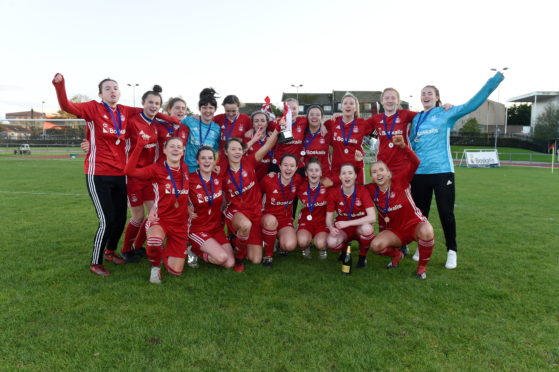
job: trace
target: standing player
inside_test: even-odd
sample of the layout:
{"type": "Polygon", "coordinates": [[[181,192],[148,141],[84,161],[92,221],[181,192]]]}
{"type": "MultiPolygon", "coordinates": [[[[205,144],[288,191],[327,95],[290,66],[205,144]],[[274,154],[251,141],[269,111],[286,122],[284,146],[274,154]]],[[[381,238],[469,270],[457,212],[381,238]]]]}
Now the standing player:
{"type": "Polygon", "coordinates": [[[260,187],[265,197],[264,211],[261,222],[262,230],[262,237],[266,254],[261,263],[265,266],[271,267],[273,263],[273,251],[277,235],[278,236],[280,251],[289,252],[294,250],[297,245],[297,240],[295,231],[293,225],[293,202],[297,194],[297,189],[301,183],[302,179],[297,173],[297,158],[291,154],[284,154],[281,159],[279,167],[280,173],[272,173],[260,181],[260,187]]]}
{"type": "MultiPolygon", "coordinates": [[[[183,146],[186,147],[187,140],[189,136],[189,130],[187,126],[179,122],[172,123],[158,120],[158,137],[159,157],[163,157],[163,150],[165,142],[170,138],[177,137],[183,141],[183,146]]],[[[177,97],[169,99],[164,111],[169,115],[176,118],[179,121],[184,120],[186,117],[187,108],[186,103],[182,98],[177,97]]]]}
{"type": "MultiPolygon", "coordinates": [[[[225,158],[220,161],[220,176],[223,181],[223,189],[226,196],[227,204],[224,213],[229,232],[236,235],[235,244],[235,271],[240,272],[244,271],[244,261],[247,256],[254,263],[260,263],[262,258],[262,240],[260,234],[260,226],[262,197],[255,171],[256,165],[274,145],[277,139],[277,133],[275,129],[269,140],[254,154],[243,156],[245,151],[245,145],[240,139],[233,137],[228,140],[224,148],[225,158]]],[[[258,138],[263,137],[263,131],[257,134],[258,138]]]]}
{"type": "Polygon", "coordinates": [[[356,184],[357,176],[354,164],[345,164],[341,166],[339,176],[341,183],[341,187],[332,187],[329,191],[326,219],[326,224],[329,230],[329,234],[327,240],[327,244],[329,248],[336,252],[342,251],[340,258],[344,257],[343,245],[352,240],[359,240],[360,252],[357,267],[364,267],[366,263],[366,256],[370,243],[374,237],[374,230],[372,225],[376,220],[374,205],[367,190],[364,186],[356,184]],[[337,215],[335,222],[333,215],[335,211],[337,215]]]}
{"type": "MultiPolygon", "coordinates": [[[[129,175],[126,186],[128,198],[128,202],[131,212],[131,218],[126,228],[124,238],[122,253],[123,258],[128,262],[133,263],[138,262],[138,256],[144,256],[145,252],[140,249],[143,245],[145,241],[145,231],[144,208],[148,215],[154,203],[154,192],[151,182],[138,179],[129,175]]],[[[140,169],[156,162],[159,154],[158,145],[158,127],[161,125],[154,119],[160,109],[162,103],[161,90],[161,86],[155,85],[152,90],[144,93],[142,97],[143,112],[135,115],[130,118],[128,133],[128,147],[132,149],[136,148],[137,143],[140,137],[144,135],[149,137],[149,142],[145,144],[137,164],[140,169]]]]}
{"type": "Polygon", "coordinates": [[[61,109],[86,121],[86,139],[90,144],[84,164],[84,170],[88,192],[94,205],[99,221],[94,240],[90,271],[98,275],[106,276],[110,274],[103,265],[103,252],[105,259],[116,264],[123,264],[127,262],[115,253],[121,235],[125,225],[127,208],[126,201],[126,182],[124,174],[124,169],[126,161],[125,150],[125,138],[127,129],[128,119],[143,109],[118,105],[120,91],[117,82],[109,78],[102,80],[99,84],[99,95],[101,102],[93,101],[82,103],[73,103],[67,99],[63,75],[57,73],[52,82],[55,87],[59,104],[61,109]]]}
{"type": "Polygon", "coordinates": [[[307,128],[303,142],[302,159],[305,165],[313,158],[317,158],[320,162],[323,176],[330,176],[331,165],[330,148],[332,141],[332,136],[331,132],[326,132],[322,131],[322,119],[323,115],[322,108],[317,105],[311,105],[307,111],[307,128]]]}
{"type": "Polygon", "coordinates": [[[147,254],[151,264],[150,283],[161,283],[161,274],[160,267],[162,260],[169,274],[180,275],[183,271],[186,254],[188,227],[188,201],[189,183],[188,174],[182,161],[184,150],[182,142],[179,138],[174,138],[167,141],[163,150],[167,160],[158,162],[143,168],[137,168],[137,164],[143,148],[150,140],[147,136],[143,135],[139,140],[125,168],[125,174],[153,182],[155,193],[155,202],[148,218],[147,229],[147,254]],[[162,245],[166,239],[165,249],[162,245]]]}
{"type": "MultiPolygon", "coordinates": [[[[255,154],[269,139],[276,126],[275,122],[271,122],[269,117],[265,112],[257,111],[251,114],[252,128],[253,129],[246,132],[243,140],[247,145],[247,154],[255,154]],[[264,138],[255,140],[255,134],[262,129],[265,133],[264,138]]],[[[274,158],[273,150],[269,150],[261,160],[256,165],[256,174],[258,179],[261,180],[266,176],[274,158]]]]}
{"type": "Polygon", "coordinates": [[[320,182],[322,175],[322,169],[321,162],[316,158],[311,158],[307,163],[305,172],[307,180],[301,184],[298,190],[299,199],[302,204],[302,208],[299,214],[297,236],[298,245],[301,249],[305,258],[311,258],[310,243],[313,242],[315,247],[319,252],[319,258],[323,259],[327,259],[327,248],[326,241],[328,234],[328,230],[326,227],[326,214],[328,194],[328,188],[324,187],[320,182]]]}
{"type": "Polygon", "coordinates": [[[364,137],[369,136],[372,132],[372,124],[359,117],[359,103],[357,97],[350,93],[346,93],[342,99],[342,116],[332,120],[327,121],[325,125],[332,134],[332,145],[333,149],[332,156],[332,175],[339,175],[342,164],[352,164],[355,168],[357,179],[357,184],[362,185],[364,182],[364,164],[363,160],[356,160],[356,152],[364,153],[362,146],[364,137]]]}
{"type": "Polygon", "coordinates": [[[454,107],[447,111],[440,107],[440,95],[438,89],[433,86],[425,86],[421,92],[421,99],[424,110],[414,118],[411,129],[410,142],[421,163],[411,184],[413,199],[425,217],[428,217],[434,191],[438,210],[445,237],[447,249],[447,260],[445,265],[446,269],[453,269],[457,267],[456,223],[454,214],[455,194],[455,182],[453,161],[450,152],[450,132],[457,119],[477,109],[499,85],[504,78],[502,72],[497,72],[492,78],[488,80],[478,93],[465,104],[454,107]]]}
{"type": "Polygon", "coordinates": [[[251,118],[248,115],[238,112],[241,105],[239,98],[234,95],[227,95],[224,99],[222,104],[225,110],[225,114],[219,114],[214,117],[213,121],[219,125],[221,129],[221,136],[220,151],[223,150],[226,141],[231,137],[235,137],[243,139],[245,134],[252,126],[251,118]]]}
{"type": "Polygon", "coordinates": [[[406,144],[402,135],[393,135],[393,148],[403,153],[399,156],[407,160],[407,169],[401,169],[398,175],[393,174],[384,162],[378,161],[371,166],[371,178],[374,182],[366,186],[373,199],[378,211],[380,232],[371,243],[371,249],[378,254],[391,257],[391,261],[386,268],[396,268],[404,254],[398,248],[415,240],[418,244],[420,255],[419,264],[415,276],[420,279],[426,279],[426,268],[434,247],[434,234],[432,226],[415,205],[411,195],[409,184],[419,164],[419,159],[406,144]]]}
{"type": "Polygon", "coordinates": [[[189,196],[194,214],[190,216],[189,241],[195,254],[207,262],[227,268],[233,267],[235,262],[233,250],[224,233],[223,222],[221,215],[221,210],[223,199],[222,184],[218,176],[214,172],[216,162],[214,150],[208,146],[203,146],[198,150],[197,159],[199,169],[189,175],[190,184],[189,196]]]}

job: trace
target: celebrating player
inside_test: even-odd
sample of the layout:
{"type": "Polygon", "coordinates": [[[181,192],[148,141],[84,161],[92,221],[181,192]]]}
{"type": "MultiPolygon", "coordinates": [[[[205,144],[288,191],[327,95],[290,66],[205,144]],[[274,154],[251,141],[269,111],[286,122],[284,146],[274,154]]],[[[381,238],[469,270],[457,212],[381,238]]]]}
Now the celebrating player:
{"type": "MultiPolygon", "coordinates": [[[[357,267],[364,267],[366,263],[366,256],[370,243],[374,237],[374,230],[372,225],[376,220],[374,205],[367,191],[364,186],[356,184],[357,175],[354,163],[341,165],[339,177],[341,182],[341,187],[332,187],[329,191],[326,219],[326,224],[329,230],[329,234],[327,240],[327,244],[329,248],[336,252],[341,251],[343,248],[344,244],[352,240],[359,240],[360,252],[357,267]],[[336,221],[334,221],[334,210],[337,214],[336,221]]],[[[342,252],[341,259],[345,254],[342,250],[342,252]]]]}
{"type": "Polygon", "coordinates": [[[59,104],[61,109],[86,121],[86,139],[91,145],[88,150],[84,165],[84,169],[88,191],[94,205],[99,220],[99,224],[94,240],[90,271],[98,275],[106,276],[110,274],[103,264],[103,252],[104,258],[116,264],[123,264],[127,262],[115,252],[126,221],[126,180],[124,174],[124,169],[126,161],[125,150],[125,141],[128,119],[143,109],[118,105],[120,91],[117,82],[109,78],[102,80],[99,84],[99,95],[101,102],[93,101],[82,103],[74,103],[68,100],[66,93],[63,76],[57,73],[53,80],[59,104]]]}
{"type": "MultiPolygon", "coordinates": [[[[122,253],[123,258],[128,262],[134,263],[138,261],[137,256],[145,256],[145,252],[141,248],[145,241],[146,235],[145,231],[144,208],[148,215],[154,203],[154,193],[152,184],[148,181],[129,176],[126,183],[127,192],[131,213],[131,218],[126,228],[124,238],[122,253]]],[[[127,135],[129,143],[129,148],[134,149],[140,137],[144,135],[149,137],[149,142],[145,144],[137,164],[140,169],[156,162],[159,154],[158,147],[158,127],[161,125],[154,119],[160,109],[162,103],[161,90],[161,86],[155,85],[152,90],[144,93],[142,97],[143,112],[135,115],[130,118],[127,135]]]]}
{"type": "Polygon", "coordinates": [[[326,240],[328,236],[328,230],[326,227],[326,214],[328,194],[328,189],[320,184],[320,180],[322,176],[322,169],[321,162],[316,158],[311,158],[307,163],[305,172],[307,180],[301,184],[298,190],[299,199],[302,204],[302,208],[299,214],[297,236],[298,245],[301,249],[305,258],[311,258],[310,243],[313,242],[315,247],[319,252],[319,258],[323,259],[327,258],[327,249],[326,240]]]}
{"type": "MultiPolygon", "coordinates": [[[[183,141],[183,146],[186,147],[188,137],[190,132],[188,128],[185,124],[178,122],[171,123],[160,120],[158,120],[158,137],[159,157],[163,157],[163,150],[165,142],[170,138],[177,137],[183,141]]],[[[165,106],[165,112],[169,115],[176,118],[179,121],[184,120],[186,117],[187,108],[186,103],[182,98],[178,97],[170,98],[165,106]]]]}
{"type": "Polygon", "coordinates": [[[155,202],[148,217],[147,230],[147,254],[151,264],[150,283],[161,283],[161,274],[160,267],[162,260],[169,274],[179,275],[183,272],[188,230],[188,201],[189,183],[188,174],[182,161],[184,150],[182,142],[179,138],[174,138],[167,141],[163,150],[167,160],[158,162],[143,168],[137,168],[137,163],[143,148],[150,140],[145,136],[141,136],[124,170],[127,175],[154,182],[155,196],[155,202]],[[165,249],[163,243],[166,239],[165,249]]]}
{"type": "Polygon", "coordinates": [[[233,267],[235,263],[232,246],[224,234],[223,223],[221,216],[221,208],[223,200],[222,184],[218,176],[214,172],[216,161],[214,150],[208,146],[203,146],[198,150],[197,159],[199,169],[189,175],[190,185],[189,197],[194,214],[190,216],[189,243],[191,244],[193,253],[207,262],[227,268],[233,267]]]}
{"type": "Polygon", "coordinates": [[[347,163],[355,165],[357,180],[357,184],[362,185],[364,182],[364,164],[363,160],[356,160],[356,152],[364,153],[362,146],[364,137],[372,134],[372,124],[359,117],[359,103],[357,97],[350,93],[346,93],[342,99],[342,116],[335,119],[327,121],[325,125],[332,134],[332,145],[333,149],[332,158],[332,173],[334,176],[339,174],[342,165],[347,163]]]}
{"type": "Polygon", "coordinates": [[[386,163],[377,160],[371,167],[371,178],[373,182],[366,186],[372,197],[379,214],[379,226],[381,230],[371,243],[371,249],[378,254],[391,257],[391,261],[386,268],[396,268],[404,254],[398,249],[403,245],[414,241],[418,242],[420,260],[415,276],[420,279],[426,279],[426,268],[434,247],[434,234],[432,226],[427,219],[415,205],[411,196],[409,184],[419,164],[419,159],[406,144],[402,135],[394,135],[392,141],[396,150],[402,152],[402,157],[407,160],[407,169],[401,169],[397,176],[392,173],[386,163]]]}
{"type": "MultiPolygon", "coordinates": [[[[413,149],[421,161],[411,184],[413,199],[425,217],[429,216],[431,202],[434,191],[438,210],[446,241],[447,253],[446,269],[453,269],[457,267],[456,223],[454,214],[455,194],[455,182],[453,161],[450,152],[450,130],[455,124],[457,119],[477,109],[498,86],[504,78],[502,72],[497,72],[481,89],[478,93],[465,104],[454,107],[447,111],[440,107],[440,94],[437,88],[433,86],[425,86],[421,92],[421,99],[424,110],[413,119],[411,130],[410,139],[413,149]]],[[[417,261],[419,251],[413,257],[417,261]]]]}
{"type": "Polygon", "coordinates": [[[297,158],[291,154],[284,154],[280,161],[279,167],[280,173],[272,173],[264,178],[260,183],[260,187],[265,197],[265,201],[264,210],[261,222],[262,230],[262,238],[264,243],[265,255],[261,263],[265,266],[271,267],[273,262],[273,250],[277,235],[281,252],[289,252],[294,250],[297,245],[297,240],[295,231],[293,225],[293,202],[297,194],[297,189],[301,182],[301,177],[296,174],[297,166],[297,158]]]}
{"type": "MultiPolygon", "coordinates": [[[[224,212],[229,232],[236,235],[235,244],[235,271],[240,272],[244,271],[244,261],[247,256],[254,263],[260,263],[262,258],[262,242],[260,231],[261,207],[262,197],[255,171],[256,165],[274,145],[277,139],[277,132],[275,129],[269,140],[254,154],[243,156],[245,151],[245,145],[239,138],[231,137],[226,143],[224,150],[226,158],[220,161],[220,177],[224,180],[223,188],[228,203],[224,212]]],[[[263,130],[256,135],[260,138],[264,136],[263,130]]]]}
{"type": "MultiPolygon", "coordinates": [[[[271,134],[275,128],[275,123],[270,121],[269,117],[265,112],[257,111],[252,113],[251,117],[252,125],[252,129],[246,132],[243,140],[247,145],[247,154],[253,154],[259,150],[263,146],[265,142],[269,140],[271,134]],[[264,138],[255,140],[255,135],[259,130],[262,130],[266,133],[264,138]]],[[[269,170],[270,166],[274,160],[274,155],[272,150],[269,150],[261,160],[256,165],[256,170],[257,178],[261,180],[265,177],[269,170]]]]}
{"type": "Polygon", "coordinates": [[[225,110],[225,114],[219,114],[214,117],[213,121],[219,125],[221,129],[221,137],[220,150],[222,150],[227,140],[231,137],[235,137],[243,139],[245,134],[252,126],[251,118],[245,114],[239,113],[239,109],[241,105],[239,98],[234,95],[227,95],[224,99],[222,104],[225,110]]]}
{"type": "Polygon", "coordinates": [[[329,176],[331,167],[330,151],[329,151],[332,140],[332,133],[327,131],[325,134],[322,130],[322,122],[323,112],[321,107],[317,105],[312,105],[308,108],[306,118],[308,123],[303,142],[303,149],[301,153],[304,164],[308,164],[311,158],[317,158],[320,162],[323,176],[329,176]]]}

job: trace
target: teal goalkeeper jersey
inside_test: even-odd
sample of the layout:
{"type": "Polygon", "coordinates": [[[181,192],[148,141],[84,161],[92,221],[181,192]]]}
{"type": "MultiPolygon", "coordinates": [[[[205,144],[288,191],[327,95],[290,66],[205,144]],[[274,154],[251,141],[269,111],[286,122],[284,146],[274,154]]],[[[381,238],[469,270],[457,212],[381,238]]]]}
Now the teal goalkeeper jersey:
{"type": "Polygon", "coordinates": [[[414,151],[420,160],[420,164],[415,174],[432,174],[454,172],[454,167],[450,147],[450,132],[458,119],[474,111],[483,104],[488,97],[498,86],[503,81],[504,77],[502,73],[498,72],[488,80],[478,93],[463,105],[456,106],[446,112],[442,107],[435,107],[428,111],[419,113],[413,120],[410,133],[410,142],[414,151]]]}
{"type": "Polygon", "coordinates": [[[187,142],[184,160],[188,167],[190,174],[198,169],[196,161],[196,155],[199,148],[203,146],[210,146],[217,152],[219,149],[221,134],[221,129],[219,125],[212,121],[210,124],[206,124],[192,117],[187,117],[180,122],[189,127],[189,136],[187,142]]]}

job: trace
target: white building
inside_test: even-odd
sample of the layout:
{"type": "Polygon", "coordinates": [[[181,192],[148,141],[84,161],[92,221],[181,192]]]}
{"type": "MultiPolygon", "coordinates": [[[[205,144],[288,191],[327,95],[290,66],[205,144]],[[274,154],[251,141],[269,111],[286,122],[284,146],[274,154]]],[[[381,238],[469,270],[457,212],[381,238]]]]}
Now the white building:
{"type": "Polygon", "coordinates": [[[516,97],[507,100],[507,102],[516,103],[532,103],[530,126],[530,130],[532,133],[536,123],[537,117],[543,113],[549,104],[554,104],[559,106],[559,91],[540,91],[526,94],[516,97]]]}

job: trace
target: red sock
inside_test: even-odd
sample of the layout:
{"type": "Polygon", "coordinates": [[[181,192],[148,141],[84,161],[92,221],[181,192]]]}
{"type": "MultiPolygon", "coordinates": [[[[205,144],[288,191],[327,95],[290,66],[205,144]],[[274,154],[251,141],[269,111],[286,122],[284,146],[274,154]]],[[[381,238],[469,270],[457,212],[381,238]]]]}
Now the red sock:
{"type": "Polygon", "coordinates": [[[139,248],[143,247],[144,244],[146,240],[146,225],[147,219],[148,218],[144,219],[140,229],[134,241],[134,248],[138,249],[139,248]]]}
{"type": "Polygon", "coordinates": [[[373,240],[375,236],[373,232],[369,235],[361,235],[359,236],[360,254],[362,256],[366,256],[370,246],[371,241],[373,240]]]}
{"type": "Polygon", "coordinates": [[[204,252],[199,248],[195,246],[192,246],[192,250],[191,251],[204,261],[207,262],[208,262],[208,254],[205,252],[204,252]]]}
{"type": "Polygon", "coordinates": [[[420,273],[425,272],[426,266],[428,263],[432,254],[434,247],[434,239],[426,241],[419,239],[418,242],[419,257],[418,270],[417,272],[420,273]]]}
{"type": "Polygon", "coordinates": [[[132,249],[132,245],[139,231],[142,224],[141,222],[137,222],[131,219],[128,224],[125,231],[125,235],[124,238],[123,247],[121,251],[123,253],[130,252],[132,249]]]}
{"type": "Polygon", "coordinates": [[[246,258],[248,247],[247,249],[247,245],[248,235],[247,237],[243,237],[237,236],[235,247],[234,255],[236,259],[242,259],[246,258]]]}
{"type": "Polygon", "coordinates": [[[270,230],[263,228],[262,229],[262,236],[264,244],[265,254],[265,256],[273,256],[273,252],[276,239],[277,235],[277,230],[270,230]]]}
{"type": "Polygon", "coordinates": [[[331,249],[331,251],[336,252],[341,252],[343,249],[345,242],[340,242],[342,243],[339,243],[336,247],[331,249]]]}
{"type": "Polygon", "coordinates": [[[152,267],[159,267],[161,264],[162,249],[163,240],[159,237],[151,237],[147,239],[147,246],[146,251],[148,258],[151,263],[152,267]]]}

